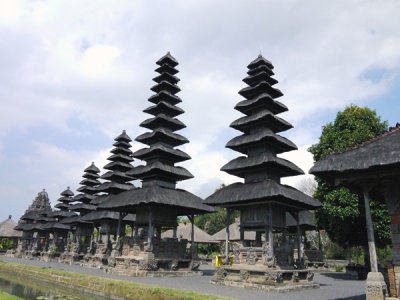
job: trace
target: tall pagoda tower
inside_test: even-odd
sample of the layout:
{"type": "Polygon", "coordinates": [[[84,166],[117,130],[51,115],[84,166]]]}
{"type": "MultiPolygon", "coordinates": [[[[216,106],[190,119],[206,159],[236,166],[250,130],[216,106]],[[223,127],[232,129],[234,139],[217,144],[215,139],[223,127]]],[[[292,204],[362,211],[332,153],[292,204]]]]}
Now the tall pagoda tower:
{"type": "MultiPolygon", "coordinates": [[[[177,85],[179,78],[175,76],[179,71],[175,68],[179,63],[169,52],[157,61],[158,68],[154,71],[160,74],[152,79],[156,83],[151,89],[155,94],[148,99],[153,105],[143,111],[153,116],[139,125],[151,131],[138,136],[135,140],[149,146],[133,153],[133,157],[146,161],[146,165],[138,166],[131,170],[127,174],[142,181],[142,188],[132,190],[118,194],[109,201],[100,204],[98,208],[111,209],[117,211],[136,214],[136,225],[145,229],[147,237],[136,237],[134,242],[135,254],[144,258],[141,268],[153,270],[158,268],[161,261],[168,263],[184,258],[184,254],[186,245],[180,244],[176,238],[161,241],[161,228],[174,228],[176,233],[177,221],[177,216],[186,215],[192,220],[194,215],[214,211],[212,207],[206,206],[200,198],[184,190],[176,189],[177,182],[194,177],[188,170],[175,164],[190,159],[189,155],[175,147],[182,145],[189,142],[186,138],[174,132],[186,127],[183,123],[175,117],[185,112],[176,105],[182,101],[176,94],[181,90],[177,85]]],[[[191,259],[181,260],[180,266],[189,267],[191,259]]]]}
{"type": "Polygon", "coordinates": [[[182,167],[176,167],[175,163],[185,161],[190,159],[189,155],[174,147],[190,142],[184,137],[174,132],[187,127],[175,117],[185,112],[175,105],[182,101],[179,96],[175,95],[181,90],[177,85],[180,79],[174,75],[179,72],[175,67],[179,64],[169,52],[155,63],[160,66],[155,71],[161,74],[152,79],[157,83],[150,89],[157,94],[150,97],[148,100],[154,104],[143,111],[154,116],[142,122],[139,126],[152,130],[137,137],[136,141],[146,144],[151,147],[136,151],[133,155],[136,158],[146,161],[147,165],[137,167],[129,173],[135,177],[142,180],[144,186],[155,183],[160,186],[171,188],[175,188],[177,182],[183,180],[193,178],[193,176],[189,171],[182,167]]]}
{"type": "Polygon", "coordinates": [[[42,259],[46,260],[54,257],[58,257],[64,250],[68,237],[68,233],[71,229],[71,226],[66,224],[61,223],[62,220],[76,216],[77,214],[69,210],[69,204],[75,200],[73,198],[74,194],[69,187],[61,193],[61,196],[58,200],[59,203],[54,206],[59,209],[49,214],[49,217],[55,218],[55,220],[44,225],[43,224],[43,229],[47,231],[52,234],[51,240],[49,235],[48,252],[44,253],[42,259]]]}
{"type": "Polygon", "coordinates": [[[100,171],[95,165],[93,161],[91,165],[84,170],[83,179],[80,183],[81,187],[77,189],[80,193],[74,197],[74,201],[79,202],[75,204],[70,204],[69,209],[75,212],[80,212],[79,216],[65,218],[61,222],[64,224],[68,224],[75,228],[75,237],[78,243],[76,248],[76,252],[81,253],[86,253],[87,249],[90,244],[90,240],[92,236],[94,229],[93,223],[83,220],[82,217],[90,212],[95,210],[96,206],[90,203],[96,196],[97,192],[97,187],[100,183],[98,174],[100,171]]]}
{"type": "MultiPolygon", "coordinates": [[[[298,222],[299,211],[316,209],[322,205],[318,201],[289,186],[281,184],[280,179],[287,176],[302,175],[303,171],[290,161],[278,157],[277,154],[297,149],[296,144],[278,134],[292,128],[291,124],[276,115],[287,111],[287,107],[275,99],[283,95],[281,91],[273,86],[279,81],[272,78],[274,68],[271,62],[260,55],[248,65],[248,76],[242,79],[248,86],[238,92],[246,99],[236,104],[235,109],[246,115],[231,123],[230,127],[239,130],[242,134],[227,142],[226,147],[239,152],[244,155],[232,160],[222,167],[221,170],[244,179],[244,183],[234,183],[217,191],[206,199],[206,204],[228,208],[228,214],[232,209],[240,211],[240,226],[242,246],[245,231],[257,231],[259,246],[261,246],[261,234],[265,233],[265,244],[259,249],[263,254],[262,259],[246,251],[253,251],[243,246],[235,251],[235,262],[239,269],[241,264],[260,264],[268,268],[294,268],[294,263],[288,252],[289,244],[285,242],[281,248],[274,249],[273,232],[283,232],[285,237],[286,223],[286,212],[291,213],[298,222]]],[[[301,265],[300,250],[296,267],[301,265]]],[[[300,249],[300,239],[298,235],[298,249],[300,249]]],[[[225,270],[230,274],[230,269],[226,266],[225,270]]],[[[229,230],[226,237],[229,238],[229,230]]]]}
{"type": "MultiPolygon", "coordinates": [[[[128,182],[136,179],[126,174],[134,168],[132,164],[133,160],[131,148],[131,139],[124,129],[123,132],[115,138],[114,148],[110,151],[112,155],[108,157],[109,163],[102,167],[107,170],[100,178],[106,180],[97,187],[97,192],[105,193],[93,199],[89,204],[96,205],[110,200],[110,195],[114,195],[133,189],[134,185],[128,182]]],[[[100,235],[106,235],[108,241],[110,234],[117,236],[124,232],[125,224],[122,224],[122,220],[126,215],[126,214],[108,210],[104,210],[100,208],[89,213],[82,218],[82,220],[92,222],[100,228],[100,235]]]]}

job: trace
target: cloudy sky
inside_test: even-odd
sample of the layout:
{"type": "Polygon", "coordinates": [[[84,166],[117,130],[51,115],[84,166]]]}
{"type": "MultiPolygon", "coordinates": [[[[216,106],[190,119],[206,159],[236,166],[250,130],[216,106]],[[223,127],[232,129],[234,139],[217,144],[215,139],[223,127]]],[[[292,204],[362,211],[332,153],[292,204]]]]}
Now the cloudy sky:
{"type": "MultiPolygon", "coordinates": [[[[246,85],[241,81],[246,75],[246,65],[261,53],[274,64],[278,88],[285,94],[280,100],[290,108],[282,117],[293,124],[295,128],[283,134],[298,144],[299,150],[284,155],[306,171],[312,166],[312,158],[305,150],[318,139],[323,125],[333,120],[337,112],[352,104],[371,107],[392,126],[400,119],[400,42],[399,1],[220,1],[216,0],[154,1],[24,1],[0,0],[0,221],[10,214],[17,220],[43,187],[47,190],[53,205],[65,187],[77,188],[85,167],[93,160],[100,168],[105,164],[114,138],[125,128],[132,139],[145,131],[137,125],[150,116],[141,111],[148,106],[156,60],[169,51],[179,60],[181,107],[187,112],[179,117],[188,127],[180,132],[191,141],[181,148],[192,156],[192,160],[181,164],[194,174],[195,178],[179,184],[179,188],[184,188],[202,197],[208,196],[221,182],[230,183],[239,180],[219,171],[220,167],[239,154],[224,148],[227,141],[239,134],[228,125],[241,115],[232,108],[242,99],[237,92],[246,85]]],[[[298,179],[290,178],[284,182],[295,185],[298,179]]],[[[133,148],[138,149],[144,146],[134,142],[133,148]]]]}

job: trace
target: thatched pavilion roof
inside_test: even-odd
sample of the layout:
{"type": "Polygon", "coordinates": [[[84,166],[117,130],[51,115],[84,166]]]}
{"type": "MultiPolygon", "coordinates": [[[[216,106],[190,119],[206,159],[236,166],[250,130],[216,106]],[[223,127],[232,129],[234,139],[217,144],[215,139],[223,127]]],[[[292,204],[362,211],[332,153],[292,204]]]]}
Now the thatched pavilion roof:
{"type": "Polygon", "coordinates": [[[8,218],[0,223],[0,238],[18,238],[22,236],[22,232],[18,231],[13,228],[17,226],[17,223],[13,220],[12,219],[10,214],[9,218],[8,218]]]}
{"type": "MultiPolygon", "coordinates": [[[[239,220],[236,220],[235,222],[229,225],[229,240],[232,241],[239,241],[240,239],[240,224],[239,220]]],[[[223,229],[211,236],[211,240],[214,241],[225,241],[226,239],[226,228],[223,228],[223,229]]],[[[244,240],[247,241],[254,241],[256,237],[256,232],[254,231],[245,231],[244,234],[244,240]]]]}
{"type": "Polygon", "coordinates": [[[347,175],[351,176],[361,172],[366,176],[368,174],[375,174],[384,170],[387,173],[398,170],[400,166],[400,161],[399,157],[400,149],[400,125],[398,124],[395,128],[379,136],[345,151],[329,155],[316,162],[309,172],[326,180],[330,181],[339,176],[347,175]]]}
{"type": "MultiPolygon", "coordinates": [[[[178,224],[176,237],[179,239],[187,239],[190,243],[191,239],[192,225],[191,223],[183,222],[183,223],[178,224]]],[[[194,242],[197,243],[214,243],[217,241],[212,241],[210,235],[196,226],[195,224],[194,227],[194,242]]],[[[168,230],[161,234],[162,239],[163,238],[172,238],[173,236],[173,230],[171,229],[172,230],[168,230]]]]}

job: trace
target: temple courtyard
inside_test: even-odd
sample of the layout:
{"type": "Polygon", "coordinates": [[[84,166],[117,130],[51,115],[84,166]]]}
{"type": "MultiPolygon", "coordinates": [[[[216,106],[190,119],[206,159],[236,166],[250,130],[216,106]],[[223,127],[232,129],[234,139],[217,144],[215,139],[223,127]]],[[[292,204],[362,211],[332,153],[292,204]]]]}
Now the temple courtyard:
{"type": "Polygon", "coordinates": [[[200,268],[205,275],[201,276],[175,277],[137,277],[123,276],[105,273],[99,269],[86,268],[75,265],[70,265],[62,263],[50,262],[35,260],[22,259],[0,256],[0,260],[7,262],[11,262],[72,272],[122,280],[147,284],[162,287],[212,294],[235,299],[302,299],[345,299],[350,300],[365,299],[365,281],[351,279],[344,273],[315,273],[314,282],[320,284],[320,288],[316,289],[282,293],[258,291],[260,290],[219,286],[210,284],[214,274],[214,267],[209,265],[201,265],[200,268]]]}

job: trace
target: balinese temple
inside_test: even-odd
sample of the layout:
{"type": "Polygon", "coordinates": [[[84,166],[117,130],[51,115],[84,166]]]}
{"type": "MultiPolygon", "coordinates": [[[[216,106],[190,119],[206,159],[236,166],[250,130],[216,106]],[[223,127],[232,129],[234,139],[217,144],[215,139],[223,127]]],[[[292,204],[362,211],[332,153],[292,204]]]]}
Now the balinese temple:
{"type": "MultiPolygon", "coordinates": [[[[100,178],[106,180],[97,187],[98,193],[104,193],[103,195],[95,198],[90,203],[97,206],[99,204],[110,199],[110,195],[116,195],[122,192],[133,189],[134,185],[128,182],[135,179],[125,173],[133,169],[132,163],[133,161],[131,147],[131,139],[124,130],[120,135],[115,138],[114,148],[111,151],[111,156],[107,158],[110,162],[103,168],[107,170],[100,178]]],[[[117,247],[116,242],[119,236],[125,235],[125,227],[128,223],[123,220],[128,214],[101,209],[97,209],[82,217],[82,220],[92,222],[98,230],[98,238],[91,250],[93,255],[86,257],[87,263],[92,266],[97,266],[103,264],[108,264],[108,258],[111,254],[112,250],[112,245],[110,237],[113,234],[115,247],[117,247]]],[[[133,227],[131,221],[130,226],[133,227]]]]}
{"type": "Polygon", "coordinates": [[[366,293],[367,299],[385,299],[385,295],[388,290],[391,297],[399,297],[400,293],[400,172],[400,124],[396,123],[396,127],[391,128],[387,132],[352,148],[328,155],[316,162],[309,172],[320,178],[336,185],[346,186],[351,190],[363,196],[364,200],[371,268],[366,284],[366,293]],[[383,275],[379,272],[376,254],[374,236],[374,229],[369,204],[370,198],[377,199],[384,199],[391,219],[392,247],[392,257],[387,262],[389,285],[387,288],[383,275]]]}
{"type": "Polygon", "coordinates": [[[156,83],[151,89],[155,94],[148,99],[153,105],[143,111],[153,116],[139,125],[151,131],[138,136],[135,140],[149,146],[133,153],[133,157],[146,161],[146,165],[136,167],[130,171],[129,175],[142,181],[142,187],[118,194],[108,201],[100,204],[98,208],[115,210],[120,212],[136,214],[136,226],[140,227],[140,232],[129,240],[123,247],[121,256],[115,258],[115,265],[120,271],[134,275],[145,275],[149,271],[159,270],[172,271],[180,270],[189,271],[197,269],[199,264],[193,246],[190,253],[186,251],[187,241],[183,239],[179,241],[174,233],[174,237],[161,239],[161,229],[172,229],[176,232],[178,216],[188,216],[193,225],[194,215],[214,211],[214,209],[204,204],[202,199],[186,191],[176,188],[177,182],[192,178],[194,176],[187,170],[174,164],[190,159],[189,155],[175,147],[188,143],[188,139],[174,132],[186,126],[175,117],[185,112],[176,105],[181,102],[180,97],[176,95],[180,90],[177,84],[179,80],[176,76],[178,63],[169,52],[156,62],[159,67],[155,70],[160,74],[153,79],[156,83]],[[137,268],[141,272],[136,272],[137,268]]]}
{"type": "Polygon", "coordinates": [[[97,191],[97,187],[100,183],[98,174],[100,171],[95,165],[93,161],[92,164],[84,170],[83,179],[80,183],[81,187],[76,190],[80,193],[74,197],[74,201],[79,203],[69,205],[69,209],[75,212],[79,212],[79,216],[70,217],[62,220],[61,223],[71,225],[74,232],[74,240],[68,247],[61,257],[62,260],[67,261],[72,261],[81,260],[87,252],[92,240],[94,231],[94,226],[92,222],[82,220],[83,216],[96,209],[96,206],[89,203],[96,198],[97,191]]]}
{"type": "Polygon", "coordinates": [[[43,253],[42,259],[47,260],[58,257],[64,252],[67,245],[68,235],[71,230],[71,226],[66,224],[61,223],[64,219],[73,217],[77,216],[77,214],[69,210],[69,204],[75,200],[73,198],[74,194],[69,187],[61,193],[61,196],[58,200],[59,203],[54,206],[59,209],[49,214],[49,217],[57,219],[56,221],[50,222],[44,225],[43,224],[43,229],[49,231],[49,243],[47,253],[43,253]]]}
{"type": "MultiPolygon", "coordinates": [[[[231,123],[230,127],[239,130],[242,134],[227,142],[226,147],[239,152],[243,155],[228,162],[221,170],[243,179],[244,183],[238,182],[227,186],[217,191],[204,201],[209,205],[222,207],[227,209],[228,221],[231,210],[240,210],[240,237],[239,245],[233,249],[234,262],[231,266],[226,258],[225,264],[216,271],[216,279],[214,283],[226,285],[236,285],[249,286],[258,285],[263,289],[271,290],[280,285],[286,285],[293,289],[314,286],[313,279],[313,272],[304,268],[304,262],[300,254],[295,261],[293,256],[294,246],[287,238],[286,213],[289,212],[297,221],[297,248],[300,249],[301,235],[299,220],[299,212],[303,210],[313,210],[321,206],[321,203],[292,187],[280,183],[282,177],[300,175],[304,172],[291,162],[277,156],[278,154],[297,149],[296,145],[286,138],[278,134],[292,128],[291,124],[276,115],[288,110],[286,106],[275,99],[283,95],[281,91],[273,87],[278,82],[271,77],[273,73],[273,64],[260,55],[248,65],[248,76],[242,80],[249,85],[238,92],[246,99],[236,104],[235,109],[246,115],[231,123]],[[256,231],[257,247],[244,247],[244,235],[245,231],[256,231]],[[279,244],[274,239],[274,233],[282,233],[283,239],[279,244]],[[261,243],[261,236],[264,235],[265,242],[261,243]]],[[[228,255],[229,232],[227,232],[226,254],[228,255]]]]}
{"type": "Polygon", "coordinates": [[[16,255],[19,257],[30,257],[39,255],[45,246],[45,243],[47,239],[46,232],[42,230],[42,225],[50,220],[47,216],[52,210],[47,192],[43,188],[43,191],[39,192],[37,196],[29,207],[21,217],[15,229],[22,231],[21,243],[19,243],[16,255]]]}

